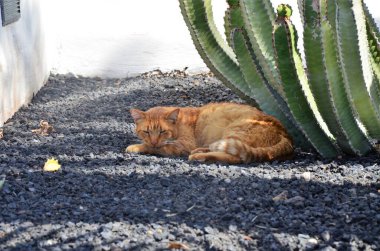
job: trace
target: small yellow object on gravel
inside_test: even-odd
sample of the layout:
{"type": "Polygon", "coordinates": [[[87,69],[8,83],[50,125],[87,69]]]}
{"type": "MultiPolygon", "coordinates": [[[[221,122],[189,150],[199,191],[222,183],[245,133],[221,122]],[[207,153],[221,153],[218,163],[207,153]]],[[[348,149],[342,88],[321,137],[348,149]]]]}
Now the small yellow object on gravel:
{"type": "Polygon", "coordinates": [[[45,162],[45,164],[43,170],[46,171],[53,172],[58,170],[62,167],[61,166],[58,162],[58,160],[56,160],[53,158],[49,159],[45,162]]]}

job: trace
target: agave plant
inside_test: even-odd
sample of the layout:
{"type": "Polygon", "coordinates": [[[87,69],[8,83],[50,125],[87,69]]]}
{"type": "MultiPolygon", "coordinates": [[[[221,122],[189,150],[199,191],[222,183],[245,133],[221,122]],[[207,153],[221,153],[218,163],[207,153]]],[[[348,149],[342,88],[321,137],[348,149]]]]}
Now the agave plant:
{"type": "Polygon", "coordinates": [[[335,157],[342,154],[363,155],[373,150],[373,142],[380,139],[380,32],[362,0],[298,0],[298,5],[303,25],[303,44],[305,55],[304,62],[297,48],[297,32],[290,19],[293,9],[288,5],[282,4],[277,7],[277,15],[269,0],[227,0],[229,6],[224,16],[226,42],[218,31],[213,19],[211,0],[180,0],[181,11],[197,50],[208,67],[224,84],[233,90],[244,100],[281,120],[293,137],[298,146],[306,149],[312,147],[323,157],[335,157]]]}

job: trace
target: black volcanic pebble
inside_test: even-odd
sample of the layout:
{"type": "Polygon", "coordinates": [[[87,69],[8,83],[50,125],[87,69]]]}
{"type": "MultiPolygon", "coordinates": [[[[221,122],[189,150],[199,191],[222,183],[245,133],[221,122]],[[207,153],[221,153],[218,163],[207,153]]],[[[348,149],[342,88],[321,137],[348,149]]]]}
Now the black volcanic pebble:
{"type": "Polygon", "coordinates": [[[294,159],[290,161],[231,166],[190,162],[183,158],[167,158],[124,153],[125,146],[138,141],[133,132],[134,128],[129,112],[130,108],[146,109],[159,105],[186,106],[197,106],[213,101],[243,102],[213,77],[201,76],[173,77],[157,75],[124,79],[103,79],[78,77],[71,75],[53,75],[29,105],[22,108],[4,126],[4,138],[0,140],[0,175],[5,175],[5,182],[0,192],[0,250],[160,250],[168,248],[171,242],[181,243],[193,250],[313,250],[380,250],[380,177],[379,156],[375,154],[359,158],[347,157],[334,160],[323,160],[314,154],[298,150],[294,159]],[[39,136],[30,131],[38,127],[41,119],[47,120],[56,129],[50,136],[39,136]],[[42,172],[45,160],[52,157],[57,158],[62,165],[62,169],[54,173],[42,172]],[[272,200],[280,194],[287,195],[283,200],[272,200]]]}

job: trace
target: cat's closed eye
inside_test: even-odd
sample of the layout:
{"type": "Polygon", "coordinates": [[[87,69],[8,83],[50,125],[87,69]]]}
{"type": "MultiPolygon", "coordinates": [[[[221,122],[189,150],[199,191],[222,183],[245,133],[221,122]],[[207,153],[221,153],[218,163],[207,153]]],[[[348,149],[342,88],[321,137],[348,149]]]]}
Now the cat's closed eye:
{"type": "Polygon", "coordinates": [[[146,130],[142,131],[146,134],[149,134],[149,131],[144,131],[146,130]]]}
{"type": "Polygon", "coordinates": [[[162,134],[166,133],[166,130],[162,130],[161,129],[160,134],[162,134]]]}

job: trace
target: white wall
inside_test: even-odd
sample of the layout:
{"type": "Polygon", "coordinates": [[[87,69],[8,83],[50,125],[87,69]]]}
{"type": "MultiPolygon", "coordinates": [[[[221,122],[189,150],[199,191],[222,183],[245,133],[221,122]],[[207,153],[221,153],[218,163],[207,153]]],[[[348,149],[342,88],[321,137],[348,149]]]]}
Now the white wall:
{"type": "MultiPolygon", "coordinates": [[[[52,67],[55,72],[62,73],[72,72],[76,74],[87,76],[114,77],[120,77],[131,76],[158,68],[165,71],[187,67],[194,72],[207,70],[195,49],[192,43],[190,35],[181,15],[178,0],[56,0],[44,0],[47,10],[46,14],[48,19],[47,33],[50,37],[52,67]]],[[[222,29],[223,17],[226,5],[225,0],[213,0],[217,25],[222,29]]],[[[292,18],[296,26],[300,27],[296,4],[297,0],[273,0],[273,4],[288,3],[294,6],[295,13],[292,18]]],[[[366,2],[374,12],[375,17],[380,19],[380,7],[379,0],[366,0],[366,2]]]]}
{"type": "Polygon", "coordinates": [[[86,76],[119,77],[129,76],[159,68],[166,71],[173,69],[181,69],[189,65],[193,71],[204,70],[205,66],[194,49],[190,36],[181,15],[177,0],[140,0],[136,1],[126,0],[45,0],[49,11],[48,33],[53,44],[55,43],[53,62],[53,69],[57,72],[62,73],[71,72],[86,76]]]}
{"type": "Polygon", "coordinates": [[[4,27],[0,26],[0,126],[20,107],[24,104],[29,102],[35,92],[36,93],[45,82],[49,74],[50,69],[46,59],[44,33],[42,29],[43,23],[40,17],[41,10],[41,6],[38,0],[21,0],[21,18],[16,22],[4,27]]]}

